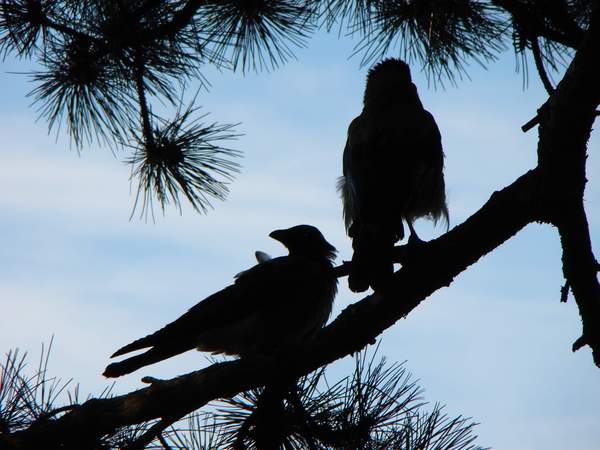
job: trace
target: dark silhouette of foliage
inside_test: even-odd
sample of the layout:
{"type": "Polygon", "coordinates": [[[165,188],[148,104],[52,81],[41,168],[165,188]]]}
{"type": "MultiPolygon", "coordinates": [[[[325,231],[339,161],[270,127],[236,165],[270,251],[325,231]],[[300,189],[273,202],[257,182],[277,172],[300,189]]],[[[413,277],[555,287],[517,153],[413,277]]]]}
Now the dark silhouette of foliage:
{"type": "Polygon", "coordinates": [[[355,355],[355,368],[352,375],[332,384],[327,381],[326,367],[303,377],[289,389],[284,389],[280,408],[266,412],[266,419],[260,417],[266,394],[270,393],[271,387],[253,389],[223,402],[225,405],[216,416],[215,426],[220,427],[220,448],[263,448],[256,443],[262,427],[266,428],[268,434],[278,436],[282,443],[275,448],[298,449],[385,449],[396,448],[415,449],[444,448],[465,450],[479,448],[472,445],[476,437],[472,434],[475,423],[463,417],[449,419],[438,404],[429,412],[424,411],[426,404],[422,399],[422,391],[402,364],[387,364],[385,358],[376,361],[376,350],[370,356],[366,350],[355,355]]]}
{"type": "Polygon", "coordinates": [[[49,376],[48,365],[52,343],[52,339],[47,348],[42,345],[38,366],[34,373],[29,375],[25,374],[26,364],[26,354],[20,355],[18,349],[7,353],[0,367],[0,433],[7,433],[25,429],[35,424],[49,419],[53,416],[69,409],[69,406],[59,408],[55,408],[56,402],[64,393],[71,380],[65,381],[49,376]]]}
{"type": "Polygon", "coordinates": [[[174,119],[170,121],[152,116],[149,133],[145,138],[142,130],[135,133],[136,153],[128,160],[132,165],[132,179],[138,178],[138,187],[136,193],[135,204],[142,201],[141,213],[153,213],[152,202],[152,195],[156,195],[161,207],[172,202],[181,209],[179,197],[180,191],[195,209],[204,212],[211,206],[210,197],[224,200],[229,190],[227,180],[233,180],[232,173],[239,172],[239,164],[228,158],[241,154],[235,150],[220,147],[212,142],[228,139],[235,139],[238,135],[231,130],[236,125],[204,124],[200,121],[205,118],[207,114],[191,119],[196,110],[190,105],[187,109],[178,111],[174,119]]]}
{"type": "MultiPolygon", "coordinates": [[[[429,412],[422,397],[423,391],[402,364],[387,364],[385,358],[377,359],[377,349],[371,352],[363,351],[355,355],[355,366],[352,375],[330,384],[326,366],[280,389],[270,386],[253,389],[215,403],[212,412],[193,413],[182,419],[150,421],[117,428],[108,434],[91,439],[88,443],[79,442],[80,448],[111,449],[173,449],[198,450],[222,448],[243,449],[266,448],[260,444],[260,434],[278,437],[274,448],[297,449],[433,449],[476,450],[474,428],[478,424],[461,416],[450,419],[436,403],[429,412]],[[265,397],[276,392],[281,408],[266,407],[265,397]]],[[[33,376],[26,375],[26,355],[19,356],[18,350],[9,352],[0,367],[0,435],[27,428],[77,407],[80,403],[78,386],[72,391],[65,390],[71,381],[63,383],[47,374],[51,344],[46,351],[42,345],[40,364],[33,376]],[[66,400],[64,407],[56,405],[66,400]]],[[[110,396],[111,385],[98,398],[110,396]]]]}

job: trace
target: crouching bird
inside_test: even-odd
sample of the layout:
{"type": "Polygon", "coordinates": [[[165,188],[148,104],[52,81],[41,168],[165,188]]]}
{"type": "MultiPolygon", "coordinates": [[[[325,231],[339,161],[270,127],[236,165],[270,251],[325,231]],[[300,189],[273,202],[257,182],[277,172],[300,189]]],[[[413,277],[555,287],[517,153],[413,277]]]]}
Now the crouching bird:
{"type": "Polygon", "coordinates": [[[407,224],[413,238],[418,240],[412,224],[418,217],[427,217],[436,221],[442,217],[448,224],[448,219],[443,172],[443,153],[440,133],[432,115],[424,109],[418,95],[416,87],[412,82],[408,64],[398,59],[387,59],[373,66],[368,73],[361,114],[351,122],[343,155],[343,175],[337,183],[342,197],[345,223],[348,235],[352,238],[354,251],[348,287],[355,292],[362,292],[370,286],[377,290],[381,288],[392,273],[391,251],[395,242],[404,238],[403,219],[407,224]]]}
{"type": "Polygon", "coordinates": [[[178,319],[152,334],[137,340],[116,351],[111,357],[116,357],[137,350],[148,349],[143,353],[109,365],[104,372],[105,377],[116,377],[130,373],[140,368],[195,348],[202,351],[242,356],[275,354],[283,347],[296,344],[314,333],[325,324],[330,314],[337,287],[337,281],[331,270],[337,249],[328,243],[318,229],[309,225],[299,225],[291,228],[273,231],[269,236],[283,244],[289,250],[289,255],[270,259],[266,258],[253,267],[238,274],[233,284],[199,302],[178,319]]]}

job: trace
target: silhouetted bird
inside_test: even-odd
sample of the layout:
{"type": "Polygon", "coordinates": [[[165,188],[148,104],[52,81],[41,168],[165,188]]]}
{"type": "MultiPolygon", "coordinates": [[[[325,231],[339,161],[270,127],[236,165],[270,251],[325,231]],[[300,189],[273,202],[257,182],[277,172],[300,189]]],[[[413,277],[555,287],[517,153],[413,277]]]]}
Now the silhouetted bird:
{"type": "Polygon", "coordinates": [[[432,115],[423,108],[415,86],[412,82],[408,65],[399,59],[387,59],[374,66],[368,73],[364,96],[362,113],[351,122],[343,157],[343,175],[337,184],[343,199],[345,224],[348,234],[353,240],[354,253],[349,281],[349,288],[356,292],[364,291],[370,286],[376,290],[381,288],[393,271],[390,252],[395,242],[405,237],[402,219],[406,221],[414,238],[418,239],[412,225],[413,221],[420,217],[428,217],[436,221],[442,216],[448,224],[448,215],[443,174],[443,153],[440,133],[432,115]]]}
{"type": "Polygon", "coordinates": [[[307,225],[300,225],[287,229],[273,231],[269,236],[281,242],[289,251],[289,255],[271,259],[263,258],[262,262],[236,276],[235,283],[201,301],[178,319],[152,334],[137,340],[116,351],[111,357],[116,357],[136,350],[149,348],[146,352],[109,365],[104,372],[105,377],[117,377],[134,371],[141,367],[160,361],[194,348],[203,351],[241,356],[274,354],[285,346],[298,343],[311,335],[325,324],[330,314],[337,287],[337,280],[331,271],[336,249],[328,243],[317,228],[307,225]]]}

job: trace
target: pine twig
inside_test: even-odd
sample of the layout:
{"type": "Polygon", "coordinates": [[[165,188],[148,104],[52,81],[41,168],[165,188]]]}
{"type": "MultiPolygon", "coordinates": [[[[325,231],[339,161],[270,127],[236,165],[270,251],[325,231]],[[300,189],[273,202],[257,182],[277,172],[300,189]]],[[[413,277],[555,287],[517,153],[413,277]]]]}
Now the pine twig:
{"type": "Polygon", "coordinates": [[[531,46],[535,64],[536,68],[541,80],[544,87],[550,96],[554,92],[554,88],[549,78],[544,66],[541,52],[539,44],[539,37],[535,36],[535,37],[531,39],[531,46]]]}
{"type": "MultiPolygon", "coordinates": [[[[123,448],[123,450],[142,450],[156,438],[158,437],[162,437],[162,433],[164,430],[183,417],[182,415],[176,415],[167,418],[163,418],[154,424],[140,436],[140,437],[123,448]]],[[[160,443],[164,446],[164,444],[160,443]]]]}

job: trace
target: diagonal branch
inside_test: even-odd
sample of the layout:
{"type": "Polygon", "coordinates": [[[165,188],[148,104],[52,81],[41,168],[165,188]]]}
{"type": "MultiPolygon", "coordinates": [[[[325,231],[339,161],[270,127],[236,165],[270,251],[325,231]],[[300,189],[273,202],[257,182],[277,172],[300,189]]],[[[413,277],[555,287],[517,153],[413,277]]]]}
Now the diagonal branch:
{"type": "Polygon", "coordinates": [[[153,440],[158,438],[162,433],[166,429],[182,418],[181,414],[173,417],[165,417],[160,420],[143,433],[139,438],[125,446],[122,450],[142,450],[148,446],[153,440]]]}
{"type": "Polygon", "coordinates": [[[109,433],[120,427],[153,419],[183,415],[199,408],[214,399],[233,396],[239,392],[270,383],[284,376],[297,377],[359,350],[370,343],[384,330],[406,315],[433,292],[451,283],[452,279],[480,258],[500,245],[529,223],[538,219],[539,174],[534,170],[527,173],[502,191],[496,192],[482,208],[465,222],[438,239],[425,244],[419,253],[395,275],[390,287],[384,293],[371,295],[347,308],[313,340],[298,348],[273,358],[245,359],[215,364],[205,369],[169,380],[155,382],[149,387],[124,395],[108,399],[92,399],[54,421],[34,425],[27,430],[0,437],[0,447],[9,449],[40,448],[80,448],[78,443],[109,433]]]}

